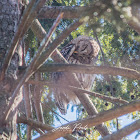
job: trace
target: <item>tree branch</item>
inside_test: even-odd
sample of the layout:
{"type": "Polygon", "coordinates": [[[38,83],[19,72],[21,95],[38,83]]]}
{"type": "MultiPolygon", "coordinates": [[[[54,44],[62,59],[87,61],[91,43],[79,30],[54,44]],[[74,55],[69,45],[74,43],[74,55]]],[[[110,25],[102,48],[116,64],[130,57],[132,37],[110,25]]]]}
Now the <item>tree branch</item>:
{"type": "Polygon", "coordinates": [[[3,117],[4,120],[8,120],[7,119],[11,110],[13,103],[14,105],[15,99],[16,97],[20,88],[24,83],[24,82],[28,80],[33,73],[33,69],[36,63],[37,62],[40,55],[44,49],[48,44],[50,40],[52,34],[56,28],[56,26],[57,26],[59,22],[62,17],[62,14],[60,14],[54,23],[48,34],[47,34],[40,44],[40,46],[38,50],[38,51],[33,58],[33,59],[31,63],[27,69],[25,73],[17,86],[12,95],[12,97],[10,101],[9,106],[7,108],[3,117]]]}
{"type": "Polygon", "coordinates": [[[140,73],[137,71],[133,69],[125,68],[121,67],[121,68],[116,67],[102,66],[96,66],[86,65],[68,64],[46,64],[42,66],[39,70],[41,72],[57,72],[55,71],[62,72],[62,71],[65,72],[82,73],[91,74],[107,74],[115,76],[119,75],[122,76],[129,78],[140,80],[140,73]]]}
{"type": "MultiPolygon", "coordinates": [[[[17,123],[23,123],[31,126],[32,127],[39,128],[43,130],[49,131],[55,129],[55,128],[49,125],[41,123],[42,122],[35,121],[31,119],[27,119],[23,117],[18,117],[17,123]]],[[[65,139],[70,140],[78,140],[76,138],[71,135],[68,135],[64,137],[65,139]]]]}
{"type": "Polygon", "coordinates": [[[36,0],[32,0],[29,4],[21,20],[15,35],[13,39],[7,55],[6,55],[5,59],[3,63],[2,71],[1,72],[0,81],[3,80],[4,77],[8,67],[11,61],[13,54],[14,54],[17,47],[18,43],[19,42],[21,38],[21,34],[23,30],[23,28],[24,28],[27,21],[31,12],[33,8],[34,3],[35,5],[36,0]]]}
{"type": "MultiPolygon", "coordinates": [[[[97,97],[104,100],[108,101],[112,103],[116,103],[114,104],[118,103],[125,104],[126,103],[130,103],[128,101],[121,99],[117,98],[104,95],[99,93],[93,92],[79,88],[72,86],[68,86],[70,85],[66,86],[66,87],[61,85],[61,88],[65,88],[68,89],[68,88],[73,91],[79,93],[77,94],[81,94],[85,93],[95,97],[97,97]]],[[[50,83],[52,82],[42,81],[38,81],[30,80],[26,83],[30,84],[41,85],[47,85],[53,88],[53,87],[57,88],[55,87],[59,88],[60,87],[58,84],[50,83]]]]}
{"type": "MultiPolygon", "coordinates": [[[[40,13],[41,9],[47,0],[40,0],[36,2],[35,5],[32,10],[29,16],[28,20],[27,20],[22,32],[21,33],[21,37],[23,37],[23,36],[26,32],[32,23],[35,18],[37,17],[38,13],[40,13]]],[[[58,13],[58,15],[59,15],[59,14],[58,13]]]]}
{"type": "Polygon", "coordinates": [[[139,129],[140,129],[140,120],[138,120],[125,127],[121,129],[116,132],[113,133],[113,134],[105,136],[102,140],[119,140],[126,136],[139,129]]]}
{"type": "MultiPolygon", "coordinates": [[[[31,104],[29,90],[29,85],[28,84],[24,84],[24,88],[23,86],[24,90],[23,92],[24,98],[24,102],[26,114],[27,118],[32,118],[31,104]]],[[[27,126],[27,139],[30,140],[31,140],[31,136],[32,138],[31,133],[32,128],[29,126],[27,126]]]]}
{"type": "MultiPolygon", "coordinates": [[[[52,19],[57,17],[60,11],[64,12],[64,17],[62,18],[69,19],[74,19],[78,18],[82,15],[87,15],[88,17],[91,13],[93,14],[95,12],[99,13],[101,9],[101,7],[98,7],[95,2],[95,4],[94,5],[88,6],[80,6],[82,7],[78,6],[44,6],[42,9],[42,10],[38,16],[38,18],[43,19],[49,18],[52,19]]],[[[138,21],[134,19],[136,18],[140,21],[139,17],[136,15],[139,15],[139,10],[138,10],[140,6],[140,4],[138,1],[131,6],[127,8],[131,8],[132,9],[127,9],[131,12],[126,11],[128,13],[125,16],[126,19],[128,24],[129,25],[140,34],[140,26],[138,21]],[[130,13],[132,14],[132,16],[131,18],[129,12],[130,13]],[[130,18],[128,18],[129,16],[130,18]]],[[[102,8],[105,13],[106,8],[102,8]]],[[[109,7],[106,3],[106,7],[108,7],[109,9],[109,7]]]]}
{"type": "Polygon", "coordinates": [[[42,10],[38,16],[39,19],[54,18],[56,18],[58,14],[60,11],[64,12],[64,18],[67,19],[73,19],[87,16],[89,17],[93,17],[93,16],[95,12],[98,13],[98,17],[99,16],[107,10],[107,6],[108,6],[105,2],[101,0],[102,1],[94,2],[95,3],[91,2],[90,5],[91,6],[44,6],[42,9],[42,10]]]}
{"type": "Polygon", "coordinates": [[[6,72],[9,65],[11,61],[13,55],[15,51],[20,40],[26,32],[31,24],[33,20],[34,20],[37,15],[39,11],[46,1],[47,0],[41,0],[36,3],[36,0],[32,0],[27,9],[25,12],[25,13],[22,19],[20,24],[19,25],[18,29],[12,42],[10,48],[3,64],[0,80],[3,80],[5,73],[6,72]],[[34,7],[32,6],[35,5],[34,7]]]}
{"type": "MultiPolygon", "coordinates": [[[[44,123],[43,110],[42,109],[41,100],[42,92],[41,91],[43,87],[43,85],[38,86],[40,85],[34,85],[33,88],[34,88],[33,91],[33,97],[32,95],[33,99],[34,105],[37,118],[37,120],[43,123],[44,123]]],[[[35,73],[35,81],[39,81],[41,78],[41,77],[40,73],[35,73]]]]}
{"type": "Polygon", "coordinates": [[[48,131],[53,129],[55,128],[49,125],[41,123],[43,122],[36,121],[30,118],[20,117],[18,117],[17,122],[18,123],[23,123],[31,126],[32,127],[39,128],[43,130],[47,130],[48,131]]]}
{"type": "Polygon", "coordinates": [[[42,9],[38,16],[39,19],[55,19],[58,15],[60,12],[64,12],[64,14],[63,18],[66,19],[75,19],[80,17],[80,16],[83,12],[84,11],[88,9],[88,6],[81,6],[83,7],[77,6],[46,6],[42,7],[42,9]]]}
{"type": "Polygon", "coordinates": [[[46,134],[45,134],[35,140],[44,140],[48,138],[49,140],[53,140],[58,138],[61,137],[65,136],[67,134],[71,134],[75,129],[76,125],[83,127],[89,128],[102,123],[103,122],[107,122],[105,121],[111,120],[120,116],[124,115],[128,113],[133,112],[140,109],[140,100],[137,100],[125,105],[105,111],[91,117],[81,120],[76,121],[63,125],[62,126],[55,129],[51,131],[50,131],[46,134]]]}
{"type": "Polygon", "coordinates": [[[104,100],[114,103],[114,104],[119,103],[124,104],[128,103],[128,101],[121,99],[113,97],[110,97],[105,95],[99,94],[101,93],[92,92],[79,88],[71,86],[68,86],[69,89],[73,90],[73,91],[78,93],[79,94],[85,93],[95,97],[97,97],[104,100]]]}

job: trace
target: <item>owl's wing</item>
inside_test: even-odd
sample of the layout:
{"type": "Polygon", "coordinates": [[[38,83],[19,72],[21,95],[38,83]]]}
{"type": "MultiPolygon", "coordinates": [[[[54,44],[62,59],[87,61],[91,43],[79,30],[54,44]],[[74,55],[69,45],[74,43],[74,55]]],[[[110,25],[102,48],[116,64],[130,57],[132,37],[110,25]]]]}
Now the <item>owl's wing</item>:
{"type": "Polygon", "coordinates": [[[60,50],[62,51],[60,51],[63,56],[66,60],[68,60],[70,56],[71,56],[75,49],[75,44],[70,43],[68,44],[63,48],[60,50]]]}
{"type": "Polygon", "coordinates": [[[60,90],[60,88],[57,88],[53,91],[55,92],[54,96],[55,100],[55,103],[59,110],[60,110],[61,114],[65,115],[67,111],[67,106],[69,102],[69,100],[67,96],[67,94],[65,94],[65,90],[63,89],[64,90],[60,90]]]}
{"type": "Polygon", "coordinates": [[[67,112],[67,106],[70,101],[71,101],[75,104],[78,104],[79,102],[78,98],[77,97],[71,90],[63,88],[67,86],[67,85],[71,85],[70,84],[65,75],[66,73],[68,77],[69,76],[68,73],[59,72],[55,72],[53,73],[52,74],[52,81],[58,86],[56,87],[51,88],[51,92],[53,93],[55,101],[56,106],[57,106],[61,113],[61,114],[65,115],[67,112]]]}
{"type": "Polygon", "coordinates": [[[89,74],[77,73],[76,75],[82,87],[86,90],[91,90],[93,84],[96,76],[95,74],[89,74]]]}

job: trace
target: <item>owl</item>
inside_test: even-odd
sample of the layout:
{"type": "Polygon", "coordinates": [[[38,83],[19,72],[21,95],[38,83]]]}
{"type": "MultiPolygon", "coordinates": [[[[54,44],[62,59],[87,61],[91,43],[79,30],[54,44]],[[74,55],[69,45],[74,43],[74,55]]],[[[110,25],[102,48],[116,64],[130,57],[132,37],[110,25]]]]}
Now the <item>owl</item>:
{"type": "MultiPolygon", "coordinates": [[[[61,49],[61,53],[64,57],[69,63],[70,64],[84,64],[93,65],[96,63],[98,55],[100,48],[98,44],[92,37],[84,36],[80,36],[74,39],[64,47],[61,49]]],[[[63,87],[69,85],[71,85],[69,81],[67,79],[69,79],[69,73],[67,72],[55,72],[51,74],[52,81],[59,86],[55,87],[51,90],[54,96],[55,101],[56,105],[60,111],[62,115],[66,114],[67,110],[67,105],[71,102],[74,104],[79,104],[80,102],[74,92],[71,91],[67,89],[64,89],[63,87]],[[66,77],[67,74],[67,78],[66,77]],[[62,87],[60,86],[64,86],[62,87]]],[[[95,76],[94,74],[90,74],[76,73],[76,75],[80,83],[84,89],[89,90],[90,90],[93,84],[94,78],[95,80],[95,76]]]]}

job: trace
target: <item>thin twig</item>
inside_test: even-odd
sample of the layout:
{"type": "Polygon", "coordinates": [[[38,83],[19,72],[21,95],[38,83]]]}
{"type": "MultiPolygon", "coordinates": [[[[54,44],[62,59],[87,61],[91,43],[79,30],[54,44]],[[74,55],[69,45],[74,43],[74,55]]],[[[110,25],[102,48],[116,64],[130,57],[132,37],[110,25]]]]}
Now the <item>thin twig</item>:
{"type": "Polygon", "coordinates": [[[51,28],[49,32],[44,38],[40,44],[40,46],[37,53],[35,55],[32,61],[32,62],[29,67],[30,67],[30,71],[31,70],[35,67],[35,65],[37,62],[42,52],[45,48],[45,46],[46,48],[50,40],[52,34],[58,25],[61,19],[62,19],[63,13],[60,13],[56,20],[51,28]]]}
{"type": "MultiPolygon", "coordinates": [[[[128,101],[114,97],[112,97],[105,95],[99,93],[93,92],[76,87],[67,85],[69,86],[62,86],[61,84],[61,89],[62,88],[70,89],[71,90],[80,94],[81,94],[85,93],[98,98],[108,101],[114,104],[119,103],[123,104],[130,103],[128,101]]],[[[45,81],[38,81],[30,80],[26,83],[30,84],[41,85],[47,85],[51,87],[52,88],[54,87],[57,88],[55,87],[59,88],[60,86],[60,85],[57,84],[57,85],[54,83],[49,82],[45,81]]]]}
{"type": "Polygon", "coordinates": [[[61,118],[67,122],[69,122],[69,121],[60,115],[56,112],[52,110],[50,106],[48,104],[42,103],[43,105],[50,109],[53,113],[57,115],[61,118]]]}
{"type": "Polygon", "coordinates": [[[99,45],[101,52],[104,64],[104,66],[106,62],[103,50],[100,42],[97,35],[96,31],[95,30],[94,34],[96,38],[97,42],[99,45]]]}
{"type": "Polygon", "coordinates": [[[74,91],[78,91],[77,94],[79,91],[79,94],[84,93],[88,94],[92,96],[97,97],[104,100],[111,102],[116,104],[117,103],[125,104],[130,102],[127,101],[122,99],[117,98],[104,95],[103,95],[99,93],[89,91],[79,88],[71,86],[69,86],[67,87],[74,91]]]}

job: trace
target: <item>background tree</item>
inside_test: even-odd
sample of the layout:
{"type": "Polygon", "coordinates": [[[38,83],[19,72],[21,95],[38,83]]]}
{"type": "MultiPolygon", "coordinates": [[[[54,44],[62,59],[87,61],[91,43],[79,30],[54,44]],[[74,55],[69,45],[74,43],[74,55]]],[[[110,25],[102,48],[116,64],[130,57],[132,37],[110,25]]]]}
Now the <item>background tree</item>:
{"type": "Polygon", "coordinates": [[[140,28],[139,23],[140,19],[139,8],[140,4],[139,1],[131,2],[133,1],[128,0],[124,2],[112,0],[104,1],[100,0],[96,1],[86,0],[88,1],[64,0],[58,0],[46,2],[46,0],[31,0],[29,4],[29,1],[5,0],[0,2],[0,20],[1,24],[0,29],[0,100],[0,139],[16,139],[18,135],[18,139],[32,139],[32,135],[36,135],[38,133],[42,136],[37,139],[55,139],[60,137],[64,137],[67,139],[75,139],[74,135],[66,135],[75,133],[80,136],[88,137],[88,139],[96,139],[100,134],[105,139],[120,139],[137,130],[140,128],[140,121],[138,120],[125,128],[120,129],[119,126],[118,117],[125,114],[130,113],[133,119],[139,119],[139,112],[134,112],[140,109],[139,97],[140,91],[140,73],[138,72],[140,68],[140,64],[139,47],[140,49],[139,38],[140,28]],[[56,111],[53,98],[49,92],[49,87],[57,86],[50,82],[49,73],[57,71],[70,71],[75,87],[69,85],[63,88],[69,88],[75,92],[82,104],[76,108],[79,115],[79,120],[67,124],[64,126],[69,126],[69,131],[60,131],[58,128],[56,131],[52,131],[53,127],[54,117],[56,117],[58,121],[60,116],[56,111]],[[58,50],[64,46],[71,40],[80,35],[87,35],[95,38],[99,45],[101,50],[98,62],[98,66],[77,65],[63,64],[67,62],[59,52],[58,50]],[[81,88],[74,74],[79,72],[91,74],[99,74],[93,87],[93,91],[86,91],[81,88]],[[90,134],[88,135],[84,130],[78,131],[73,131],[75,123],[81,123],[84,127],[86,124],[89,129],[85,130],[90,134]],[[117,126],[117,131],[110,135],[109,128],[111,127],[110,122],[117,126]],[[86,95],[89,94],[90,98],[86,95]]]}

